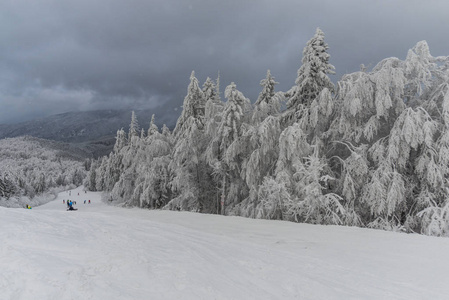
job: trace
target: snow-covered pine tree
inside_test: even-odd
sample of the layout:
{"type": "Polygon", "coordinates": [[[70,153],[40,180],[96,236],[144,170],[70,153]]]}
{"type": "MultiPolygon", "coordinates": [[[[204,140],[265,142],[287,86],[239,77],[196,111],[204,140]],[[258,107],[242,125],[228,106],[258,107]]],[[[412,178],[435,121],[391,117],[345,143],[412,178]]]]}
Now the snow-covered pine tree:
{"type": "Polygon", "coordinates": [[[166,124],[163,124],[162,131],[161,129],[162,133],[161,131],[162,135],[163,135],[168,138],[170,138],[172,135],[169,128],[168,128],[166,124]]]}
{"type": "Polygon", "coordinates": [[[116,140],[113,150],[116,154],[117,153],[127,144],[126,134],[123,128],[117,131],[116,140]]]}
{"type": "Polygon", "coordinates": [[[262,91],[261,91],[257,100],[255,103],[254,111],[253,111],[251,123],[253,124],[257,124],[263,121],[267,116],[278,114],[280,110],[280,103],[279,98],[282,96],[275,97],[274,87],[279,83],[274,80],[274,78],[271,74],[270,70],[267,70],[266,79],[261,80],[260,84],[262,87],[262,91]]]}
{"type": "MultiPolygon", "coordinates": [[[[136,169],[137,158],[137,154],[138,148],[131,144],[126,146],[119,152],[122,157],[122,171],[119,175],[118,181],[114,183],[111,193],[112,197],[115,201],[127,203],[129,205],[135,205],[137,204],[132,197],[139,175],[136,169]]],[[[137,136],[132,136],[132,140],[133,139],[137,141],[137,136]]]]}
{"type": "Polygon", "coordinates": [[[172,135],[167,127],[164,123],[161,134],[154,124],[152,128],[156,130],[150,135],[149,135],[146,141],[147,146],[146,151],[147,155],[146,162],[143,166],[143,172],[145,181],[143,187],[143,192],[141,196],[141,207],[160,208],[166,206],[172,197],[172,193],[170,185],[170,181],[173,176],[170,169],[170,164],[172,161],[172,149],[173,151],[172,135]]]}
{"type": "Polygon", "coordinates": [[[280,101],[283,100],[283,93],[280,92],[275,94],[274,87],[277,84],[268,69],[266,78],[261,81],[262,90],[253,110],[250,123],[245,125],[242,136],[239,140],[240,148],[245,150],[239,154],[242,158],[241,169],[241,176],[245,181],[249,190],[249,196],[234,209],[235,213],[244,216],[258,217],[256,209],[260,202],[258,198],[259,193],[259,189],[265,177],[273,175],[279,150],[278,141],[281,131],[279,117],[280,101]]]}
{"type": "Polygon", "coordinates": [[[135,196],[134,190],[140,183],[141,179],[137,170],[141,160],[143,143],[139,136],[139,125],[134,110],[132,112],[130,127],[128,137],[128,144],[119,151],[120,164],[121,171],[119,179],[116,182],[111,192],[114,199],[125,202],[129,206],[138,205],[139,201],[135,196]]]}
{"type": "Polygon", "coordinates": [[[116,183],[119,179],[122,172],[124,168],[122,160],[123,160],[123,156],[122,149],[127,146],[126,134],[123,128],[117,131],[116,140],[113,150],[108,157],[103,157],[103,158],[95,171],[96,175],[96,191],[111,191],[116,183]]]}
{"type": "Polygon", "coordinates": [[[324,42],[324,33],[318,28],[315,35],[308,43],[303,52],[302,66],[298,69],[298,76],[292,89],[285,94],[287,100],[287,109],[282,115],[282,122],[284,130],[279,139],[279,156],[276,167],[275,180],[278,184],[276,190],[288,195],[285,202],[275,205],[266,199],[279,199],[279,197],[272,197],[265,191],[272,190],[273,181],[268,177],[263,183],[264,197],[260,202],[259,211],[277,218],[288,219],[318,223],[342,223],[342,218],[345,212],[338,195],[328,191],[329,180],[334,179],[327,164],[328,159],[324,156],[327,145],[323,141],[323,134],[329,128],[334,111],[334,106],[332,94],[334,87],[327,74],[333,74],[334,67],[329,63],[328,45],[324,42]],[[275,207],[277,210],[276,214],[269,210],[275,207]]]}
{"type": "Polygon", "coordinates": [[[151,119],[148,131],[147,136],[150,136],[159,131],[157,125],[155,123],[155,115],[153,114],[151,119]]]}
{"type": "Polygon", "coordinates": [[[247,195],[247,189],[240,175],[241,158],[240,154],[244,152],[244,144],[239,143],[239,139],[242,135],[242,127],[245,116],[244,115],[245,110],[250,106],[250,101],[241,92],[237,90],[235,83],[231,83],[225,90],[225,96],[228,100],[224,108],[220,124],[216,134],[207,149],[207,160],[209,164],[213,166],[215,175],[221,179],[221,196],[227,210],[244,199],[247,195]]]}
{"type": "Polygon", "coordinates": [[[90,191],[108,191],[112,188],[116,181],[112,179],[113,177],[110,161],[111,163],[111,157],[115,154],[111,153],[109,157],[105,156],[99,160],[99,164],[92,164],[96,167],[91,169],[87,177],[90,179],[87,186],[90,191]],[[95,180],[93,177],[95,174],[95,180]],[[95,185],[92,184],[95,183],[95,185]]]}
{"type": "Polygon", "coordinates": [[[136,115],[134,111],[132,111],[131,120],[131,122],[129,126],[129,129],[128,138],[130,142],[132,138],[134,136],[139,136],[139,130],[140,130],[138,122],[136,115]]]}
{"type": "MultiPolygon", "coordinates": [[[[208,101],[210,101],[214,103],[219,103],[219,100],[216,88],[216,86],[213,81],[210,77],[207,77],[205,82],[204,82],[202,90],[205,98],[205,103],[207,104],[208,101]]],[[[205,115],[207,115],[207,113],[205,110],[205,115]]]]}
{"type": "Polygon", "coordinates": [[[217,85],[208,77],[203,85],[203,91],[205,98],[205,122],[204,120],[206,135],[211,137],[215,134],[219,124],[221,120],[221,113],[224,106],[219,96],[218,85],[219,79],[217,79],[217,85]]]}
{"type": "Polygon", "coordinates": [[[260,202],[259,197],[259,189],[267,177],[273,176],[277,159],[279,155],[279,138],[281,131],[281,127],[279,117],[275,116],[268,116],[260,123],[253,124],[252,126],[248,126],[239,143],[244,143],[241,148],[245,150],[242,154],[243,158],[241,166],[241,176],[245,181],[249,189],[249,195],[239,206],[239,215],[245,216],[258,217],[257,208],[260,202]]]}
{"type": "Polygon", "coordinates": [[[205,97],[203,92],[199,86],[199,82],[195,76],[195,72],[193,70],[190,77],[190,83],[187,89],[187,94],[184,100],[183,105],[183,109],[179,118],[178,119],[173,133],[175,137],[180,134],[177,133],[182,131],[189,118],[193,117],[195,121],[199,122],[199,125],[203,126],[203,122],[205,105],[205,97]]]}
{"type": "Polygon", "coordinates": [[[205,96],[206,101],[205,110],[205,134],[209,141],[213,140],[216,135],[222,119],[222,114],[224,107],[224,103],[220,100],[218,87],[219,85],[219,78],[217,78],[216,84],[208,77],[206,81],[203,85],[203,92],[205,96]]]}
{"type": "Polygon", "coordinates": [[[218,72],[216,82],[216,93],[217,101],[221,101],[220,92],[220,72],[218,72]]]}
{"type": "MultiPolygon", "coordinates": [[[[129,166],[130,161],[128,158],[127,163],[128,165],[125,167],[123,159],[126,152],[128,152],[130,147],[127,140],[125,130],[124,132],[123,128],[117,131],[116,140],[113,150],[108,157],[104,156],[96,169],[91,168],[90,173],[96,173],[96,177],[95,181],[96,183],[95,190],[100,191],[111,192],[116,184],[120,179],[125,169],[129,166]]],[[[130,134],[135,138],[138,136],[130,134]]],[[[135,125],[134,123],[133,127],[136,128],[135,125]]]]}
{"type": "Polygon", "coordinates": [[[208,141],[205,135],[204,130],[205,97],[203,91],[200,89],[198,81],[192,71],[186,97],[183,104],[183,110],[178,120],[173,133],[174,137],[174,150],[172,155],[173,159],[171,167],[174,176],[171,182],[172,189],[174,193],[173,198],[168,205],[169,208],[174,209],[202,211],[205,209],[210,213],[210,203],[209,191],[210,191],[208,175],[210,171],[205,161],[204,153],[208,141]]]}
{"type": "Polygon", "coordinates": [[[318,96],[323,89],[326,88],[332,92],[334,88],[333,84],[327,74],[334,74],[334,66],[329,63],[330,56],[327,52],[328,46],[324,41],[324,33],[318,27],[313,38],[308,41],[303,51],[302,65],[298,70],[298,75],[294,86],[286,93],[287,103],[287,110],[284,114],[285,122],[290,123],[295,122],[297,119],[305,117],[301,114],[303,114],[304,107],[308,108],[311,104],[318,96]]]}
{"type": "Polygon", "coordinates": [[[415,105],[415,101],[422,95],[425,90],[429,91],[434,80],[433,76],[439,76],[435,72],[437,68],[436,60],[431,56],[427,41],[419,41],[413,48],[408,51],[406,59],[404,62],[404,72],[407,79],[407,83],[404,89],[405,100],[409,106],[415,105]]]}
{"type": "Polygon", "coordinates": [[[279,145],[279,152],[273,176],[266,176],[259,188],[257,208],[257,216],[263,218],[284,219],[288,219],[287,210],[288,210],[287,203],[290,199],[295,198],[295,174],[300,172],[304,163],[304,159],[311,154],[312,148],[308,143],[306,136],[297,122],[283,130],[277,142],[279,145]]]}
{"type": "MultiPolygon", "coordinates": [[[[90,165],[90,169],[88,173],[84,182],[84,185],[87,190],[92,191],[97,191],[96,186],[97,173],[96,175],[97,168],[98,166],[97,161],[92,161],[90,165]]],[[[100,179],[104,181],[105,176],[103,175],[100,179]]],[[[104,188],[103,186],[100,188],[104,188]]]]}

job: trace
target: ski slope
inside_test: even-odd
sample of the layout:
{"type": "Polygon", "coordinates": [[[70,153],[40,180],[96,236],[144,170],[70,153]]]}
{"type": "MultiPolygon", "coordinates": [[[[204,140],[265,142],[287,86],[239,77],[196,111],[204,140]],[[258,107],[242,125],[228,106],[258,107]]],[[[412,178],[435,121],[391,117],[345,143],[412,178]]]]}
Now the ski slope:
{"type": "Polygon", "coordinates": [[[79,188],[71,191],[71,199],[77,202],[78,211],[67,211],[61,200],[69,198],[68,192],[60,193],[56,200],[31,210],[0,207],[0,299],[236,299],[449,299],[449,239],[337,226],[321,226],[180,212],[119,208],[103,204],[98,193],[85,193],[79,188]],[[91,199],[91,204],[83,204],[83,200],[91,199]]]}

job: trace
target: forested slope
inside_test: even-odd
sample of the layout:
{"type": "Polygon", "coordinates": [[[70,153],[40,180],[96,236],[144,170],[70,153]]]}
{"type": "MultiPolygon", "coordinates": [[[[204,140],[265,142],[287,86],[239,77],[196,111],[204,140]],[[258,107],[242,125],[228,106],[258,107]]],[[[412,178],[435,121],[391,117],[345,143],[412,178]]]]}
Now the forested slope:
{"type": "Polygon", "coordinates": [[[69,144],[45,140],[27,136],[22,137],[2,139],[0,141],[0,205],[5,206],[20,206],[26,203],[33,203],[37,204],[49,201],[51,198],[48,193],[54,191],[70,186],[78,186],[82,184],[89,166],[89,153],[82,150],[69,144]]]}
{"type": "Polygon", "coordinates": [[[449,235],[449,188],[449,57],[433,57],[426,42],[422,40],[408,52],[406,59],[388,58],[381,61],[369,72],[363,65],[360,71],[345,75],[334,85],[328,76],[333,73],[334,68],[329,61],[328,46],[324,41],[324,33],[319,28],[304,48],[302,62],[294,85],[288,92],[275,92],[276,83],[269,70],[261,83],[262,91],[253,105],[232,83],[224,89],[225,102],[220,97],[219,78],[215,82],[208,78],[202,88],[192,71],[181,115],[172,133],[165,126],[160,133],[152,120],[149,130],[140,130],[134,113],[128,134],[119,129],[113,153],[96,162],[85,184],[92,190],[104,190],[110,199],[134,206],[153,208],[164,208],[321,224],[335,224],[368,227],[438,235],[449,235]]]}

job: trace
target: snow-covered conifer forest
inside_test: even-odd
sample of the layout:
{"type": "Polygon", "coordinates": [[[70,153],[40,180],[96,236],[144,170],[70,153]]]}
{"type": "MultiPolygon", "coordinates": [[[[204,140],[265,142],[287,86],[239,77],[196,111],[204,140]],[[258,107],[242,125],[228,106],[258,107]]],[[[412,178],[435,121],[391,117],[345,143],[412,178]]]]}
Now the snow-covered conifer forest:
{"type": "Polygon", "coordinates": [[[13,207],[25,206],[27,204],[33,206],[48,202],[53,199],[59,191],[68,188],[72,188],[81,185],[86,175],[86,171],[88,167],[85,159],[87,154],[80,149],[67,144],[26,136],[24,137],[10,138],[0,140],[0,206],[13,207]]]}
{"type": "Polygon", "coordinates": [[[108,200],[126,205],[154,209],[160,208],[319,224],[335,224],[420,233],[439,236],[449,236],[449,57],[433,57],[425,41],[418,42],[408,53],[404,61],[393,57],[382,60],[370,71],[362,65],[360,71],[345,75],[334,85],[329,77],[334,70],[322,30],[318,29],[305,47],[295,83],[288,92],[277,91],[275,77],[268,70],[265,78],[260,81],[261,91],[253,105],[232,82],[221,92],[219,78],[215,81],[208,78],[202,86],[192,72],[183,105],[183,110],[172,133],[167,127],[159,128],[154,124],[154,115],[150,124],[140,124],[133,113],[129,131],[118,130],[115,147],[110,155],[94,162],[85,180],[85,186],[92,191],[104,191],[108,200]]]}

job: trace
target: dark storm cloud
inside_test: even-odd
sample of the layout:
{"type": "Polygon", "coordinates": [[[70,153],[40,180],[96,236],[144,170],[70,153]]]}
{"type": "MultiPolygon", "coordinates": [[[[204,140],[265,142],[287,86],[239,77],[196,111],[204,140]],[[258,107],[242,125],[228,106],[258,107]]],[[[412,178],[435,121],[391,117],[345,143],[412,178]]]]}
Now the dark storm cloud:
{"type": "Polygon", "coordinates": [[[301,66],[302,50],[318,26],[325,32],[332,64],[336,65],[337,73],[333,78],[334,82],[345,73],[358,70],[361,63],[372,66],[385,57],[396,56],[404,59],[408,49],[421,40],[427,40],[433,55],[449,55],[449,43],[445,34],[449,29],[446,13],[449,8],[445,1],[386,0],[382,1],[297,1],[265,1],[233,0],[229,1],[149,0],[72,0],[68,1],[50,0],[2,0],[0,4],[0,114],[0,123],[21,121],[29,118],[73,110],[124,108],[137,109],[164,106],[168,114],[180,114],[173,109],[181,105],[185,95],[191,70],[195,70],[197,78],[202,82],[209,76],[215,78],[220,70],[222,91],[232,80],[247,97],[254,101],[260,90],[259,83],[269,68],[279,83],[278,90],[287,90],[294,84],[297,69],[301,66]]]}

